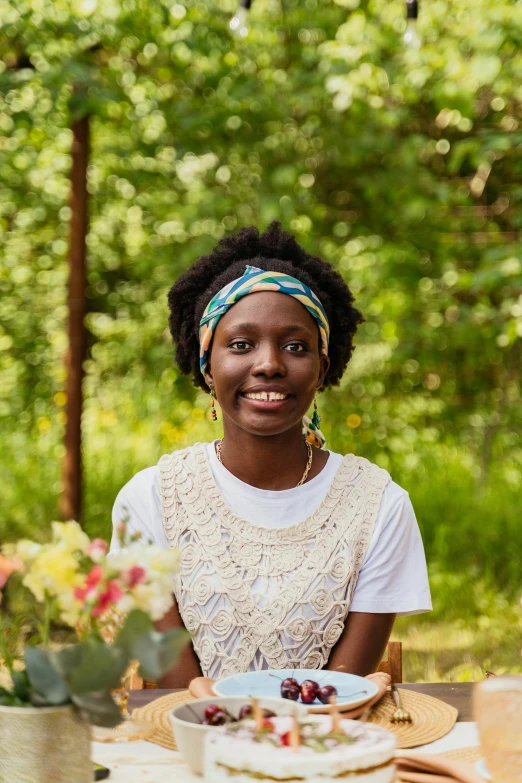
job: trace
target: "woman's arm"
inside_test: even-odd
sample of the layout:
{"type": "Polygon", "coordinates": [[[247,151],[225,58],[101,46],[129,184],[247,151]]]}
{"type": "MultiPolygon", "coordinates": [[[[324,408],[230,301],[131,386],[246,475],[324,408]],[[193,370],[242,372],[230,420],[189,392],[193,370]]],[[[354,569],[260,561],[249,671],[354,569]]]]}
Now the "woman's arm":
{"type": "MultiPolygon", "coordinates": [[[[165,675],[157,682],[158,688],[187,688],[191,680],[202,675],[198,659],[191,642],[190,642],[183,651],[177,664],[165,675]]],[[[175,628],[185,628],[176,604],[176,602],[162,620],[156,623],[156,629],[163,632],[175,628]]]]}
{"type": "Polygon", "coordinates": [[[382,613],[350,612],[346,621],[343,633],[332,651],[326,668],[330,670],[338,669],[345,672],[365,676],[376,671],[383,657],[392,630],[396,615],[392,613],[382,613]]]}

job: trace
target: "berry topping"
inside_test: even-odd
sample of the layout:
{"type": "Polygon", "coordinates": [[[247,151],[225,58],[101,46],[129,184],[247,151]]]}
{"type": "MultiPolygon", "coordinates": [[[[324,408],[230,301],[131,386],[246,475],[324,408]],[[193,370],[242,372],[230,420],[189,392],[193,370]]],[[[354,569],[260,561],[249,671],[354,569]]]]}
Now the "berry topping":
{"type": "Polygon", "coordinates": [[[281,742],[283,746],[289,746],[290,744],[290,731],[288,731],[280,736],[281,742]]]}

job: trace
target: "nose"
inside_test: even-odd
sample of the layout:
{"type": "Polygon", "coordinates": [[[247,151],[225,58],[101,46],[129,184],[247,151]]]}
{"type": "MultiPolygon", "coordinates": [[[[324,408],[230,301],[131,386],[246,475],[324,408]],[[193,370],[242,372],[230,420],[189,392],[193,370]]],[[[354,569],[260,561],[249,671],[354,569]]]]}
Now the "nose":
{"type": "Polygon", "coordinates": [[[252,375],[257,376],[262,375],[269,378],[277,376],[284,377],[286,374],[286,366],[284,362],[284,358],[278,344],[267,341],[260,344],[256,352],[255,359],[251,371],[252,375]]]}

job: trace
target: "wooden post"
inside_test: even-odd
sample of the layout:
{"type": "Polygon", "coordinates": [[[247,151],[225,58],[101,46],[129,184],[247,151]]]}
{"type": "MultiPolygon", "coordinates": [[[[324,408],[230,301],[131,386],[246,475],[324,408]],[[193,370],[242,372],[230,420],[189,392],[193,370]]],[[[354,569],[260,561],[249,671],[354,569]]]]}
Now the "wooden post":
{"type": "Polygon", "coordinates": [[[81,424],[83,365],[86,353],[86,334],[84,321],[86,313],[86,238],[88,222],[87,170],[90,150],[89,129],[89,116],[74,122],[72,126],[73,136],[72,151],[71,190],[70,206],[72,211],[69,242],[68,327],[69,346],[66,356],[66,393],[67,397],[66,406],[65,455],[63,465],[63,490],[60,505],[61,514],[64,519],[80,519],[82,496],[81,424]]]}

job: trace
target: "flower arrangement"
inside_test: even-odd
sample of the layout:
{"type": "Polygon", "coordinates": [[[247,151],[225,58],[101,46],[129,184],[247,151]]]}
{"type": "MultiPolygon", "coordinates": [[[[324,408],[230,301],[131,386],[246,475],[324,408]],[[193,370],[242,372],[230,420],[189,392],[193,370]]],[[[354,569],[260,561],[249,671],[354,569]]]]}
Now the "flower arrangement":
{"type": "Polygon", "coordinates": [[[12,688],[0,688],[0,706],[54,706],[72,703],[91,723],[106,727],[116,726],[122,719],[121,712],[110,692],[117,689],[131,661],[138,661],[141,672],[146,679],[158,679],[174,664],[189,637],[185,631],[176,628],[163,634],[155,631],[153,622],[162,618],[173,604],[174,581],[178,562],[177,553],[127,536],[125,522],[118,528],[121,550],[112,556],[107,556],[107,544],[101,539],[90,540],[77,522],[52,522],[51,541],[42,544],[25,539],[4,547],[0,557],[0,590],[4,589],[7,581],[18,577],[37,602],[38,612],[37,632],[26,647],[21,668],[7,648],[1,626],[0,652],[11,676],[12,688]],[[76,630],[81,638],[76,643],[57,649],[50,649],[50,628],[55,621],[76,630]],[[112,613],[125,618],[111,643],[107,643],[104,628],[112,613]]]}

